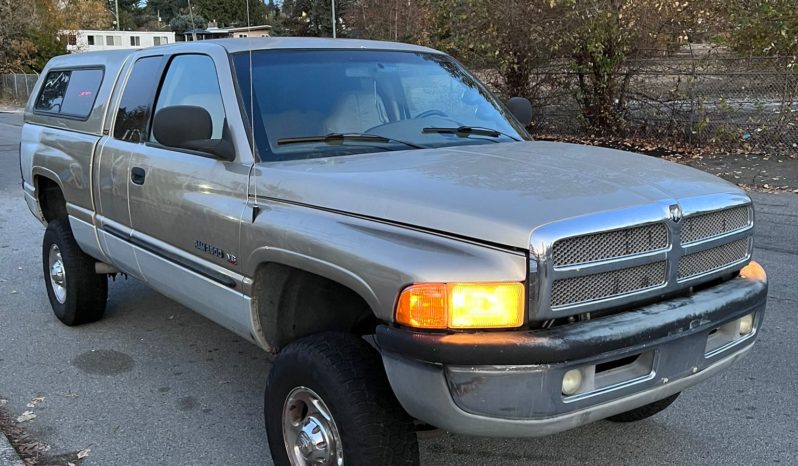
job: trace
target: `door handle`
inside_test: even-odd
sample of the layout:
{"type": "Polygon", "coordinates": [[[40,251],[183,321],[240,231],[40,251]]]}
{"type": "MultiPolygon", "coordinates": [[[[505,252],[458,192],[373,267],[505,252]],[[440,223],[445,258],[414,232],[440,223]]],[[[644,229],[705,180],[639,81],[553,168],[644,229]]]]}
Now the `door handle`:
{"type": "Polygon", "coordinates": [[[146,174],[144,169],[139,167],[133,167],[131,171],[131,180],[134,184],[141,185],[144,183],[146,174]]]}

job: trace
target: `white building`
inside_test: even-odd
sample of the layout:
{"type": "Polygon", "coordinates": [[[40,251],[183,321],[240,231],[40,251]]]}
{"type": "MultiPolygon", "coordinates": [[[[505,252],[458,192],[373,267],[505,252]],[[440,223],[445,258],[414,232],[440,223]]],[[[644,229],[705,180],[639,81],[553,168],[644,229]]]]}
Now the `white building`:
{"type": "Polygon", "coordinates": [[[63,31],[61,37],[66,39],[68,51],[73,52],[141,48],[167,44],[175,42],[175,33],[162,31],[128,31],[106,30],[78,30],[76,31],[63,31]]]}

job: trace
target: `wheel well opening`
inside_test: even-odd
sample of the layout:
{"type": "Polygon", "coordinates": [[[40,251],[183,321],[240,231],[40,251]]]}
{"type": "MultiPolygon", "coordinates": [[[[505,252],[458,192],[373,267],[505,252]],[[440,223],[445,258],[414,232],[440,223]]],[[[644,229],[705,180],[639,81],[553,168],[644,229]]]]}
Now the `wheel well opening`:
{"type": "Polygon", "coordinates": [[[39,205],[45,220],[48,223],[53,220],[67,217],[66,201],[58,184],[50,179],[42,176],[36,176],[36,182],[39,205]]]}
{"type": "Polygon", "coordinates": [[[327,278],[296,268],[280,264],[271,263],[262,265],[256,274],[254,294],[261,326],[267,340],[275,351],[304,336],[326,331],[340,331],[363,335],[372,333],[377,324],[377,320],[370,307],[360,295],[348,287],[327,278]]]}

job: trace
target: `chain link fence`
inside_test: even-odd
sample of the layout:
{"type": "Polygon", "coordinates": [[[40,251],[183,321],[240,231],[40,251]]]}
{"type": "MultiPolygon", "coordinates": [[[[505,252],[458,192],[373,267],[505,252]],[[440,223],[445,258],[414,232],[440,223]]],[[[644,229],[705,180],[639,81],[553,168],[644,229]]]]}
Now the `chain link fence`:
{"type": "MultiPolygon", "coordinates": [[[[778,58],[698,57],[687,56],[632,61],[618,78],[627,80],[620,112],[624,136],[690,144],[730,152],[798,152],[798,69],[791,67],[789,59],[778,58]]],[[[532,78],[535,83],[535,94],[532,98],[536,113],[533,129],[535,134],[550,136],[596,136],[587,123],[579,103],[579,76],[567,62],[536,71],[532,78]]]]}
{"type": "Polygon", "coordinates": [[[31,93],[38,78],[38,74],[30,74],[11,73],[7,74],[0,74],[0,102],[6,102],[22,106],[26,103],[31,93]]]}

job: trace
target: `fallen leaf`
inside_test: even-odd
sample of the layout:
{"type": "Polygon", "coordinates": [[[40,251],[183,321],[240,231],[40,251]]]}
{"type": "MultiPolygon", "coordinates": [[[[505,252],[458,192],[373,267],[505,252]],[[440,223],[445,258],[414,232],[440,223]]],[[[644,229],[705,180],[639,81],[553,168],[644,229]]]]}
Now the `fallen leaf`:
{"type": "Polygon", "coordinates": [[[91,450],[90,448],[87,448],[82,450],[77,453],[77,457],[78,459],[82,459],[88,457],[91,450]]]}
{"type": "Polygon", "coordinates": [[[33,419],[37,417],[36,416],[32,411],[24,411],[22,415],[18,416],[16,420],[19,423],[25,422],[33,419]]]}

